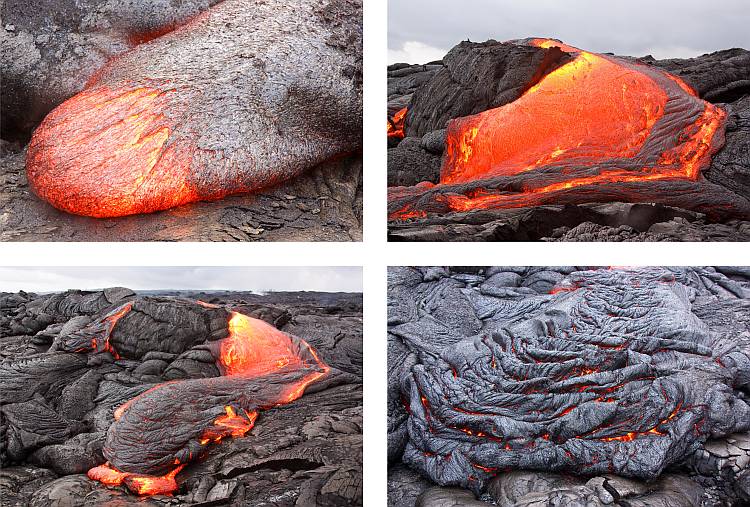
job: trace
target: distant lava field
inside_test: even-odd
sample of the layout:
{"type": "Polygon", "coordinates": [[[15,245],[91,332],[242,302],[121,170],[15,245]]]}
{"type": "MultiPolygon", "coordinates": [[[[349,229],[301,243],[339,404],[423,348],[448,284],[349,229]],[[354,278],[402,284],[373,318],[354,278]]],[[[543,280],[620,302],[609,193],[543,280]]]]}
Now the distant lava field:
{"type": "Polygon", "coordinates": [[[750,502],[750,270],[746,268],[605,268],[569,267],[408,268],[389,268],[388,406],[389,506],[405,507],[414,505],[587,506],[739,507],[750,502]]]}
{"type": "Polygon", "coordinates": [[[618,241],[747,240],[750,221],[750,126],[750,51],[736,48],[685,60],[661,60],[593,53],[553,39],[531,38],[505,42],[459,43],[442,60],[424,65],[393,64],[389,67],[388,140],[388,206],[390,239],[407,241],[498,240],[618,241]]]}

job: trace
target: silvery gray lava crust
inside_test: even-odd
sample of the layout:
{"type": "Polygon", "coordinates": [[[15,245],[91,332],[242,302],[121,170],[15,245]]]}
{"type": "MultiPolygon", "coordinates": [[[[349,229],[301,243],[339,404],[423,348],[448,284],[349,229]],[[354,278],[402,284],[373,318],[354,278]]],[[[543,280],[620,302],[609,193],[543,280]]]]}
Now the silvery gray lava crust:
{"type": "Polygon", "coordinates": [[[266,295],[232,292],[185,292],[144,295],[119,287],[97,292],[73,291],[46,295],[0,293],[0,494],[4,506],[95,505],[116,502],[120,505],[188,505],[205,504],[248,505],[357,505],[362,503],[362,300],[360,294],[331,293],[273,293],[266,295]],[[331,368],[330,374],[309,386],[302,398],[276,409],[262,408],[302,372],[277,374],[261,382],[221,376],[216,360],[219,341],[227,336],[230,309],[263,320],[291,336],[303,337],[331,368]],[[163,473],[176,458],[190,463],[177,475],[179,488],[174,497],[138,498],[121,487],[108,488],[87,478],[86,471],[109,460],[117,466],[143,473],[163,473]],[[197,446],[195,435],[223,414],[226,404],[241,409],[261,408],[254,428],[244,438],[228,439],[211,446],[197,446]],[[154,387],[168,383],[133,403],[116,424],[112,413],[117,407],[154,387]],[[108,319],[128,305],[132,309],[112,325],[108,319]],[[157,446],[127,437],[136,432],[157,446]],[[195,301],[219,305],[211,308],[195,301]]]}
{"type": "Polygon", "coordinates": [[[436,268],[390,268],[389,273],[389,452],[391,482],[413,484],[397,494],[393,484],[390,505],[451,505],[469,492],[502,506],[607,505],[618,499],[625,505],[704,506],[742,505],[750,499],[750,268],[606,268],[546,267],[436,268]],[[429,481],[404,480],[409,468],[429,481]]]}

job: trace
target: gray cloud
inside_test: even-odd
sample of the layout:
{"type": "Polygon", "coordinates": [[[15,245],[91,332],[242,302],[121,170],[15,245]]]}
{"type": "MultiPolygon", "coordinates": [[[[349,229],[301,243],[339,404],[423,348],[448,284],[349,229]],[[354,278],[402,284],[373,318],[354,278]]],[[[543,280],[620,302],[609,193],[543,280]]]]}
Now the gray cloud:
{"type": "Polygon", "coordinates": [[[398,56],[405,43],[416,42],[446,51],[462,40],[483,41],[490,38],[505,40],[533,36],[557,38],[577,47],[596,52],[612,52],[623,55],[640,56],[651,54],[658,58],[687,57],[721,49],[749,46],[750,6],[746,0],[635,0],[621,1],[583,0],[389,0],[389,56],[398,56]]]}
{"type": "Polygon", "coordinates": [[[362,292],[362,267],[0,267],[0,291],[11,292],[22,290],[34,292],[45,292],[72,289],[95,289],[113,286],[124,286],[135,290],[172,289],[199,289],[257,291],[325,291],[362,292]]]}

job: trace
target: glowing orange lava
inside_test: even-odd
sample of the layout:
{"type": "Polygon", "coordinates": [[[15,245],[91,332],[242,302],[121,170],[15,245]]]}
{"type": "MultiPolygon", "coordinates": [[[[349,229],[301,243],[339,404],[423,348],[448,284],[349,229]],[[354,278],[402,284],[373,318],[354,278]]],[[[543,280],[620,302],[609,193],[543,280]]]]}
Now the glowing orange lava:
{"type": "Polygon", "coordinates": [[[392,118],[389,118],[387,126],[387,137],[404,138],[404,126],[407,108],[405,107],[394,114],[392,118]]]}
{"type": "Polygon", "coordinates": [[[185,146],[178,148],[168,140],[173,126],[160,112],[169,99],[169,91],[143,87],[125,90],[100,86],[86,90],[65,102],[50,113],[36,130],[29,145],[27,156],[27,172],[30,185],[35,193],[58,209],[71,213],[95,217],[109,217],[151,212],[198,200],[198,195],[188,179],[192,151],[185,146]]]}
{"type": "MultiPolygon", "coordinates": [[[[292,341],[289,336],[263,321],[234,312],[229,324],[230,336],[222,342],[221,349],[220,364],[225,375],[257,377],[280,370],[297,370],[307,366],[297,347],[292,341]]],[[[290,403],[300,397],[308,385],[328,373],[330,369],[319,357],[316,351],[301,339],[302,345],[313,359],[318,370],[308,375],[296,383],[288,387],[281,397],[278,404],[290,403]]]]}
{"type": "MultiPolygon", "coordinates": [[[[255,379],[274,373],[296,372],[308,368],[310,372],[282,389],[274,400],[261,408],[269,408],[290,403],[302,396],[307,386],[326,375],[331,369],[319,357],[316,351],[303,340],[294,341],[290,336],[262,321],[233,311],[228,324],[229,336],[221,341],[217,363],[223,375],[229,377],[255,379]]],[[[164,476],[154,476],[120,471],[108,464],[96,467],[87,472],[90,478],[108,485],[124,484],[132,491],[140,495],[170,494],[178,488],[174,477],[186,465],[176,460],[174,469],[164,476]]],[[[198,441],[203,446],[219,442],[225,438],[237,438],[245,436],[253,427],[260,413],[255,410],[246,410],[229,405],[224,407],[224,414],[216,418],[210,427],[204,429],[198,441]]],[[[114,413],[114,420],[119,421],[125,412],[129,410],[136,400],[164,387],[168,384],[175,384],[181,381],[172,381],[163,383],[146,391],[117,408],[114,413]]],[[[215,307],[199,301],[202,306],[215,307]]],[[[117,315],[124,315],[128,311],[120,311],[117,315]]]]}
{"type": "MultiPolygon", "coordinates": [[[[531,44],[546,48],[554,46],[575,55],[574,59],[550,73],[517,100],[504,106],[451,122],[446,143],[447,154],[441,176],[441,183],[448,184],[466,182],[494,176],[514,175],[547,165],[582,160],[587,164],[611,158],[632,158],[640,152],[657,122],[665,113],[670,98],[659,83],[635,65],[628,66],[621,60],[580,50],[555,41],[536,39],[531,44]]],[[[674,150],[664,153],[657,166],[645,169],[646,177],[679,177],[695,179],[711,140],[725,113],[711,104],[705,103],[703,114],[696,120],[690,136],[674,150]]],[[[537,190],[543,192],[614,178],[620,181],[626,177],[644,177],[629,171],[615,171],[601,174],[584,182],[565,182],[553,187],[537,190]]],[[[678,78],[669,76],[684,92],[694,96],[694,92],[678,78]]]]}
{"type": "Polygon", "coordinates": [[[220,364],[224,375],[260,376],[288,366],[292,368],[298,368],[302,366],[302,360],[299,356],[289,336],[260,320],[251,318],[239,313],[234,312],[229,322],[229,337],[222,341],[221,347],[220,364]]]}
{"type": "MultiPolygon", "coordinates": [[[[454,211],[494,208],[516,208],[555,203],[555,197],[572,189],[608,184],[630,184],[659,180],[698,181],[701,171],[710,165],[712,155],[722,146],[726,112],[703,100],[682,80],[661,70],[621,58],[587,52],[551,39],[533,39],[524,43],[544,48],[557,47],[571,55],[572,59],[545,76],[514,102],[475,115],[452,120],[448,125],[445,154],[439,184],[435,188],[433,199],[454,211]]],[[[400,205],[399,210],[391,213],[391,220],[417,217],[424,203],[400,205]]],[[[420,195],[413,186],[411,191],[392,192],[395,201],[420,195]]]]}
{"type": "Polygon", "coordinates": [[[128,473],[120,471],[106,463],[89,470],[87,475],[90,479],[98,481],[105,485],[114,486],[124,484],[133,492],[139,495],[168,495],[173,493],[177,488],[175,478],[185,465],[183,464],[178,466],[164,476],[154,476],[128,473]]]}
{"type": "MultiPolygon", "coordinates": [[[[106,337],[101,350],[109,351],[115,359],[120,359],[120,357],[116,350],[112,347],[109,340],[116,324],[121,318],[131,311],[132,307],[132,303],[130,303],[125,305],[115,313],[105,318],[107,325],[106,337]]],[[[95,350],[99,350],[96,339],[92,339],[92,348],[95,350]]]]}

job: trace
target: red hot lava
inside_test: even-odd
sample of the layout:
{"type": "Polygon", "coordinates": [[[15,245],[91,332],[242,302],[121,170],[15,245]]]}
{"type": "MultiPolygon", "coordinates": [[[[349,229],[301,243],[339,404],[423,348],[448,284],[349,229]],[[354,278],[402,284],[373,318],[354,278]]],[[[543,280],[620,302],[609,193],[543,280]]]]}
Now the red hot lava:
{"type": "Polygon", "coordinates": [[[393,117],[388,119],[387,130],[387,136],[397,138],[404,138],[404,133],[405,119],[407,111],[407,108],[405,107],[394,114],[393,117]]]}
{"type": "Polygon", "coordinates": [[[70,213],[95,217],[109,217],[156,211],[198,200],[198,193],[189,181],[192,152],[189,146],[168,142],[173,126],[160,111],[165,109],[171,92],[142,87],[126,90],[99,86],[86,90],[67,101],[51,112],[37,129],[29,145],[27,157],[27,172],[30,186],[35,193],[57,208],[70,213]]]}
{"type": "MultiPolygon", "coordinates": [[[[475,115],[452,120],[448,125],[445,154],[439,184],[432,189],[443,192],[434,198],[443,201],[449,210],[462,211],[483,208],[514,208],[553,203],[551,196],[579,187],[661,180],[697,181],[701,171],[710,165],[711,157],[723,144],[723,129],[726,113],[721,109],[698,98],[696,93],[680,79],[659,69],[616,57],[587,52],[551,39],[533,39],[525,43],[544,48],[557,47],[573,56],[572,60],[546,75],[514,102],[475,115]],[[492,185],[503,178],[512,183],[492,185]]],[[[391,219],[412,218],[420,208],[399,204],[399,211],[391,212],[391,219]]],[[[396,199],[422,192],[404,189],[391,192],[396,199]]]]}
{"type": "MultiPolygon", "coordinates": [[[[326,375],[331,369],[319,357],[314,349],[301,339],[301,345],[295,344],[289,336],[264,322],[233,311],[229,324],[229,336],[221,341],[218,365],[224,377],[257,379],[273,373],[301,371],[313,366],[312,371],[281,390],[275,400],[263,408],[269,408],[290,403],[302,396],[307,386],[326,375]],[[312,357],[313,365],[307,364],[312,357]]],[[[172,494],[177,488],[175,477],[186,464],[175,459],[174,467],[170,472],[162,476],[132,473],[121,471],[107,463],[89,470],[88,477],[107,485],[125,484],[131,491],[140,495],[172,494]]],[[[218,442],[227,437],[236,438],[242,437],[252,429],[258,416],[258,411],[240,411],[228,404],[224,409],[224,414],[213,421],[212,425],[204,430],[199,440],[202,446],[218,442]]],[[[139,399],[169,384],[174,385],[180,382],[168,382],[151,389],[119,407],[114,414],[116,422],[139,399]]]]}

